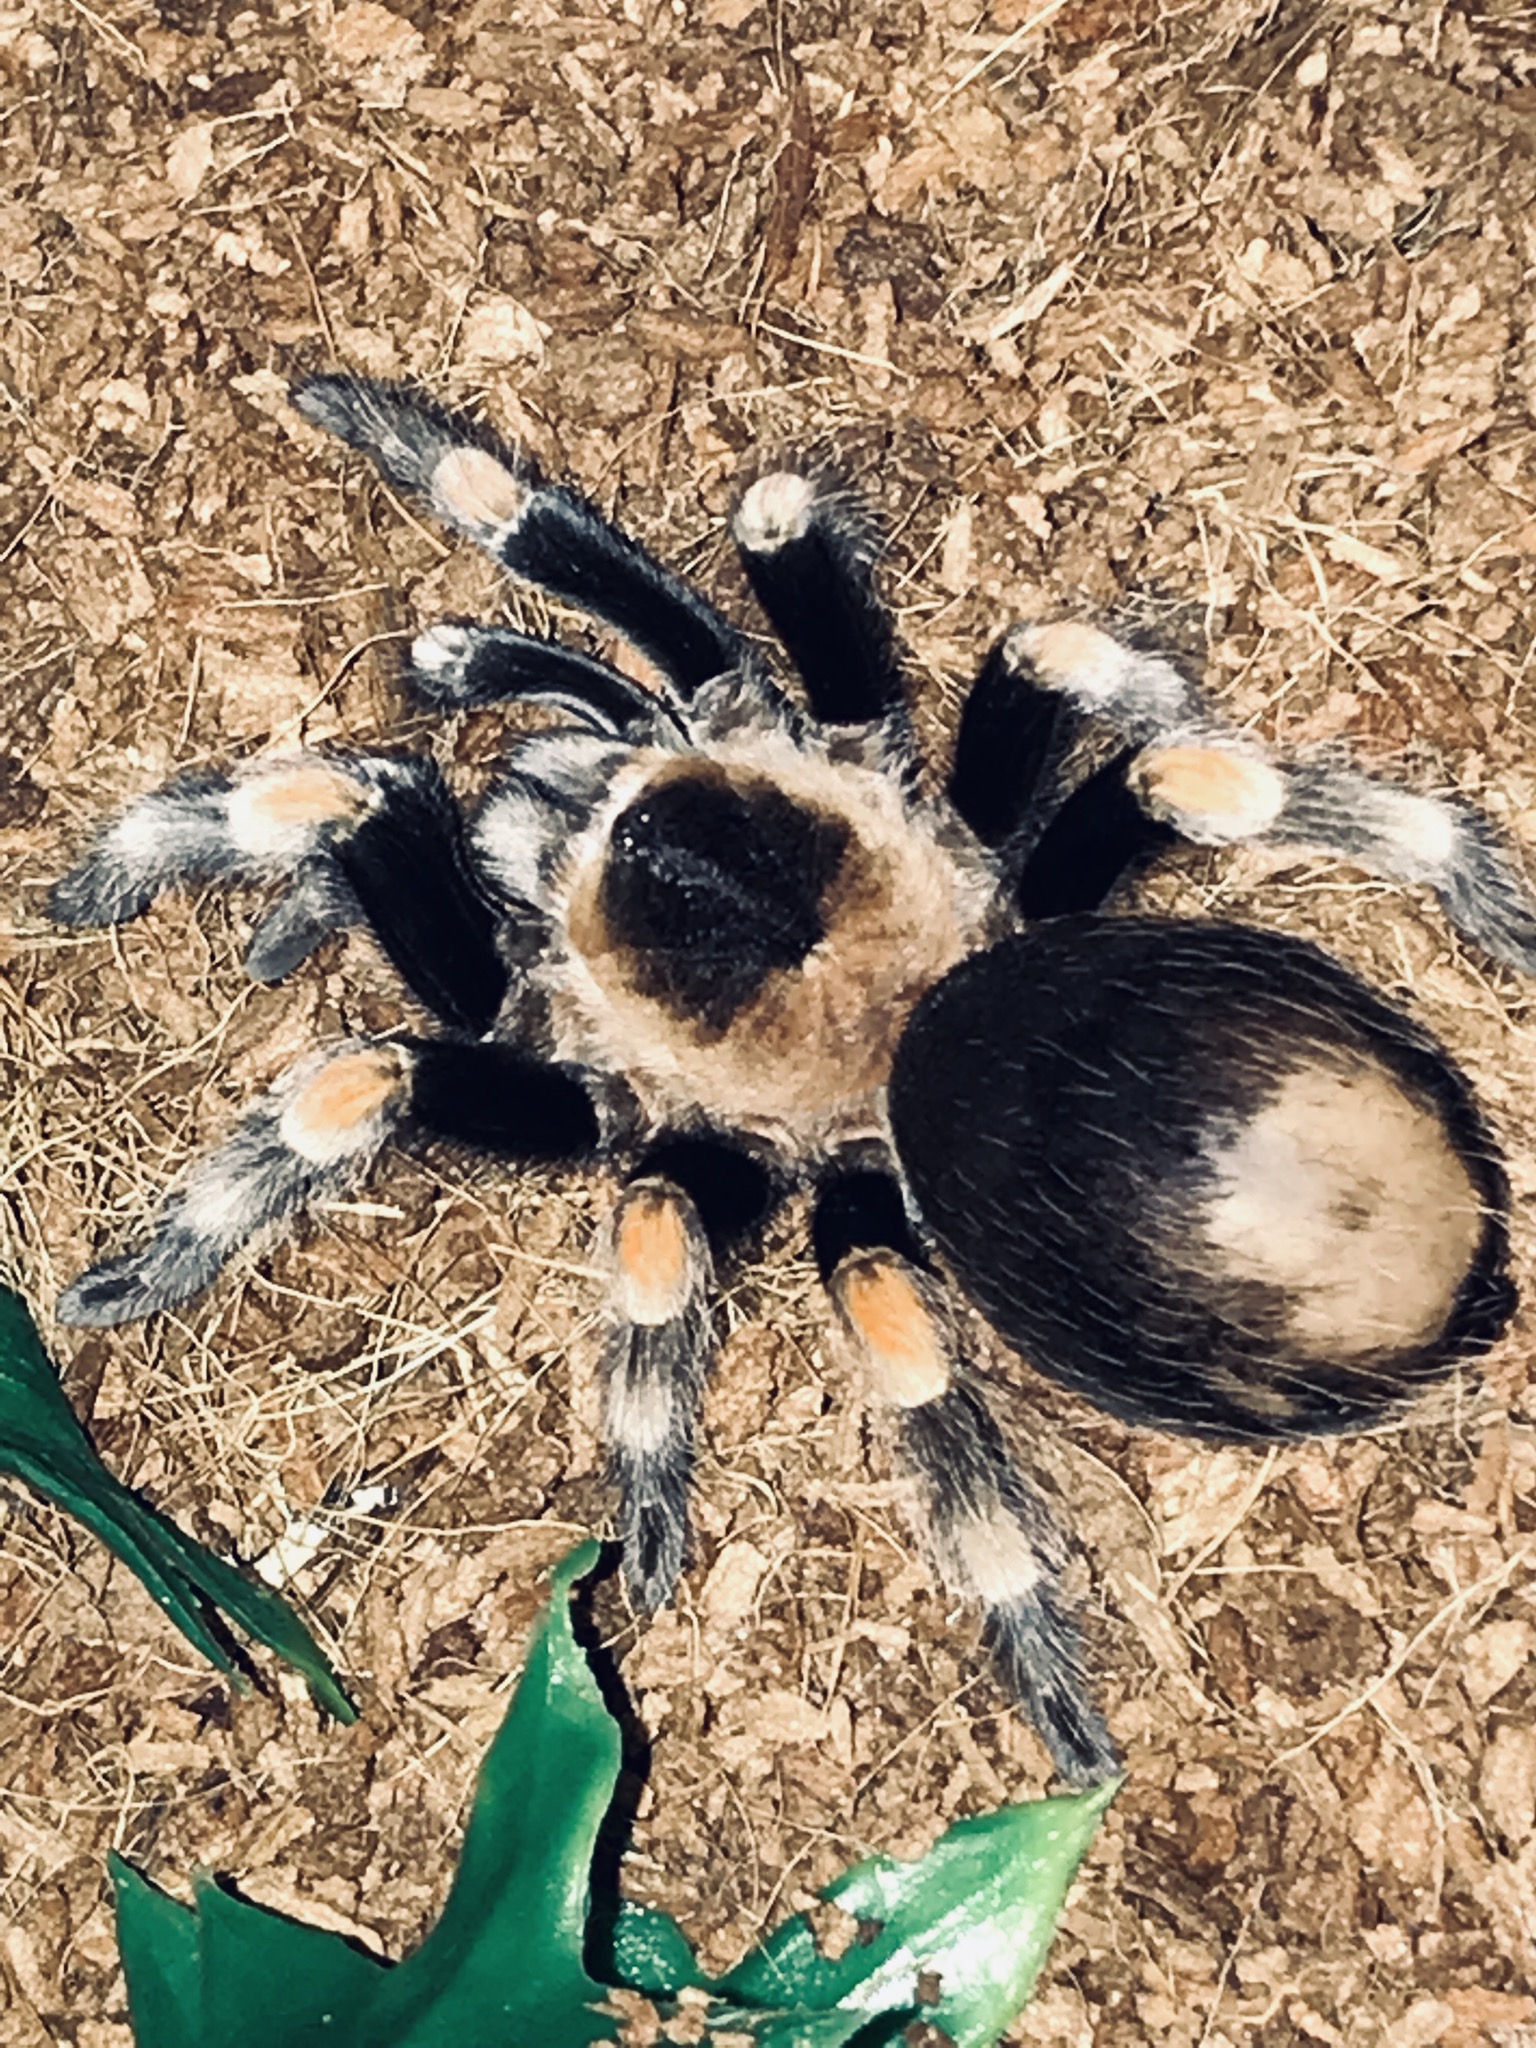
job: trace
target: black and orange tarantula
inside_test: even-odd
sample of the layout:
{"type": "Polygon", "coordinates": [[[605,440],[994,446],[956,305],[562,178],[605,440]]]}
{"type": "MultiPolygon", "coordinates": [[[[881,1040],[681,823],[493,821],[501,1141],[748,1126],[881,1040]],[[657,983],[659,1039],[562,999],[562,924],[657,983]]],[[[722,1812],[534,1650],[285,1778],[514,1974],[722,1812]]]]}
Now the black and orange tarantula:
{"type": "Polygon", "coordinates": [[[1432,1037],[1313,945],[1238,925],[1103,914],[1126,874],[1179,842],[1319,847],[1435,892],[1458,930],[1495,959],[1536,968],[1536,902],[1482,815],[1334,764],[1283,759],[1220,721],[1172,664],[1079,624],[1016,627],[988,655],[968,700],[943,793],[923,790],[898,654],[860,525],[837,490],[794,468],[759,477],[732,521],[750,583],[798,672],[804,702],[786,694],[751,641],[578,497],[470,422],[401,387],[324,375],[299,384],[293,402],[522,579],[608,623],[648,659],[653,688],[561,642],[477,625],[435,625],[414,643],[412,687],[444,710],[530,699],[556,714],[548,729],[516,739],[490,797],[467,822],[428,757],[312,752],[182,777],[117,816],[51,897],[54,918],[81,927],[136,917],[166,885],[215,878],[283,884],[246,957],[252,975],[276,981],[337,929],[366,926],[436,1030],[333,1044],[300,1062],[170,1194],[141,1244],[82,1275],[59,1304],[66,1322],[111,1325],[184,1300],[309,1203],[352,1190],[392,1135],[447,1139],[515,1160],[600,1161],[618,1177],[604,1396],[629,1587],[645,1607],[666,1601],[684,1564],[695,1419],[711,1357],[711,1271],[796,1186],[814,1193],[813,1248],[844,1342],[894,1419],[923,1539],[944,1581],[982,1606],[1002,1674],[1069,1779],[1111,1774],[1116,1750],[1082,1676],[1077,1624],[1061,1579],[1069,1542],[990,1414],[949,1286],[955,1283],[1026,1362],[1131,1423],[1244,1442],[1376,1425],[1498,1333],[1510,1313],[1504,1171],[1466,1081],[1432,1037]],[[1114,745],[1091,773],[1074,768],[1095,731],[1114,745]]]}

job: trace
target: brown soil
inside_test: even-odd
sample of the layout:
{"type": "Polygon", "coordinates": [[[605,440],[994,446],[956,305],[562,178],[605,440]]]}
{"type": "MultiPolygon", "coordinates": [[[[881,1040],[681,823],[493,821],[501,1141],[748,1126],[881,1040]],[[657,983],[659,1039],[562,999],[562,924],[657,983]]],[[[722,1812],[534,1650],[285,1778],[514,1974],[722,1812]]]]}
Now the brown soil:
{"type": "MultiPolygon", "coordinates": [[[[388,977],[353,943],[273,992],[241,979],[251,900],[173,898],[110,939],[51,931],[41,891],[107,807],[185,765],[305,740],[425,738],[394,682],[398,645],[422,620],[522,603],[466,548],[449,547],[284,409],[294,370],[336,363],[424,380],[486,412],[732,605],[745,601],[722,529],[735,478],[759,447],[826,447],[859,472],[891,535],[889,567],[928,737],[941,747],[980,652],[1002,625],[1050,603],[1120,611],[1192,653],[1228,712],[1291,745],[1335,739],[1478,799],[1518,837],[1536,839],[1530,696],[1536,562],[1536,32],[1525,0],[1221,1],[1162,14],[1153,0],[676,0],[568,11],[548,0],[191,6],[187,0],[25,0],[0,14],[7,750],[2,784],[9,1260],[41,1305],[314,1036],[398,1019],[388,977]]],[[[112,1465],[217,1549],[253,1559],[324,1503],[330,1533],[291,1587],[360,1690],[361,1726],[324,1728],[288,1677],[240,1699],[195,1660],[122,1569],[51,1511],[8,1495],[0,1569],[4,2042],[121,2048],[128,2038],[102,1859],[114,1843],[163,1881],[212,1865],[265,1899],[399,1953],[428,1927],[448,1881],[473,1769],[501,1712],[545,1564],[611,1511],[594,1434],[596,1185],[396,1156],[368,1190],[183,1313],[113,1335],[56,1337],[68,1388],[112,1465]],[[365,1480],[397,1488],[393,1504],[348,1505],[365,1480]]],[[[1056,1397],[1043,1403],[1094,1564],[1100,1681],[1132,1775],[1092,1854],[1021,2040],[1102,2048],[1536,2041],[1535,1440],[1522,1327],[1432,1418],[1395,1436],[1252,1455],[1134,1436],[1056,1397]]],[[[627,1884],[678,1915],[717,1965],[863,1851],[918,1849],[947,1819],[1043,1788],[1047,1765],[910,1549],[881,1450],[838,1383],[795,1215],[731,1292],[698,1492],[698,1556],[676,1612],[640,1628],[610,1593],[598,1610],[655,1747],[627,1884]]],[[[1322,935],[1457,1048],[1511,1151],[1520,1267],[1531,1267],[1535,1060],[1530,989],[1458,946],[1431,904],[1324,861],[1194,858],[1158,881],[1157,899],[1322,935]]],[[[487,718],[438,739],[467,781],[496,751],[487,718]]]]}

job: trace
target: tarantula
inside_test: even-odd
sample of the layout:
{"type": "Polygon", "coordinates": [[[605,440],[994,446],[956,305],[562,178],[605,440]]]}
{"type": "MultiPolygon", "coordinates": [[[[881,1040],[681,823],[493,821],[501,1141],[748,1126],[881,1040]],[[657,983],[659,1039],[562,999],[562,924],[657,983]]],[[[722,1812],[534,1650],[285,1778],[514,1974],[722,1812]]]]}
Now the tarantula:
{"type": "Polygon", "coordinates": [[[521,578],[615,628],[649,664],[649,685],[571,646],[496,626],[436,624],[413,644],[412,688],[444,711],[518,698],[551,708],[553,723],[511,743],[500,780],[468,821],[429,757],[310,752],[182,777],[119,814],[51,895],[52,916],[77,927],[134,918],[169,884],[215,878],[285,885],[246,954],[251,974],[275,982],[339,929],[365,926],[436,1029],[333,1044],[299,1062],[168,1196],[142,1242],[76,1279],[59,1304],[64,1321],[99,1326],[146,1315],[205,1289],[236,1251],[361,1180],[388,1138],[416,1133],[517,1160],[599,1161],[617,1176],[603,1398],[629,1587],[646,1609],[667,1601],[684,1563],[695,1417],[711,1356],[711,1273],[793,1188],[812,1190],[814,1251],[844,1345],[889,1410],[926,1548],[947,1585],[981,1605],[1002,1676],[1072,1780],[1114,1772],[1116,1750],[1083,1675],[1077,1615],[1061,1581],[1070,1541],[991,1416],[952,1281],[1026,1362],[1126,1421],[1226,1441],[1279,1439],[1376,1425],[1495,1336],[1510,1315],[1504,1170],[1465,1079],[1432,1037],[1312,944],[1238,925],[1103,913],[1121,881],[1178,842],[1318,847],[1436,892],[1453,925],[1495,959],[1536,968],[1536,901],[1482,815],[1331,762],[1285,759],[1221,722],[1171,662],[1078,623],[1015,627],[990,651],[969,694],[943,793],[923,788],[897,647],[861,518],[830,480],[791,467],[757,478],[731,523],[752,589],[799,674],[803,702],[786,694],[753,642],[568,488],[413,389],[329,374],[299,383],[293,403],[521,578]],[[1094,734],[1113,743],[1098,767],[1077,767],[1094,734]]]}

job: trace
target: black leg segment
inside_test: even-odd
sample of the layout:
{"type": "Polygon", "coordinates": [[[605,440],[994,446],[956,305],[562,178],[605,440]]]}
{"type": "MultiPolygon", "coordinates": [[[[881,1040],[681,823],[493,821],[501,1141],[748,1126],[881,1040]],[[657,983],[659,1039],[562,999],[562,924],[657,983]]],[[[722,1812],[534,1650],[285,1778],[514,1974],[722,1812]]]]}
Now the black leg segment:
{"type": "Polygon", "coordinates": [[[636,1172],[642,1177],[663,1179],[687,1195],[697,1211],[713,1255],[717,1261],[762,1227],[784,1193],[784,1179],[759,1153],[734,1140],[710,1131],[667,1132],[646,1148],[636,1172]]]}
{"type": "Polygon", "coordinates": [[[424,702],[446,710],[474,708],[515,699],[537,702],[562,710],[597,731],[635,743],[665,735],[675,740],[686,737],[686,726],[676,710],[609,665],[555,640],[520,633],[510,628],[442,623],[427,630],[413,643],[410,683],[414,694],[424,702]]]}
{"type": "Polygon", "coordinates": [[[461,1044],[437,1040],[413,1040],[412,1122],[424,1133],[507,1158],[553,1162],[581,1160],[595,1154],[600,1144],[600,1120],[589,1088],[577,1072],[541,1060],[514,1047],[496,1042],[461,1044]]]}
{"type": "Polygon", "coordinates": [[[907,707],[890,617],[874,590],[872,546],[859,516],[835,493],[808,476],[786,470],[760,478],[745,494],[733,519],[733,531],[752,588],[803,680],[814,716],[825,724],[861,724],[894,718],[907,733],[907,707]]]}
{"type": "Polygon", "coordinates": [[[1127,770],[1136,753],[1127,749],[1089,776],[1061,805],[1025,860],[1016,884],[1015,899],[1019,912],[1028,920],[1047,919],[1098,909],[1119,883],[1179,840],[1174,828],[1149,816],[1127,783],[1127,770]]]}
{"type": "Polygon", "coordinates": [[[1011,635],[996,644],[987,657],[963,708],[948,785],[948,797],[962,819],[985,845],[1001,846],[1026,825],[1064,741],[1083,722],[1060,694],[1042,686],[1031,669],[1011,653],[1011,635]]]}
{"type": "Polygon", "coordinates": [[[496,918],[472,873],[464,850],[459,814],[435,764],[422,761],[413,775],[392,784],[386,801],[333,843],[332,855],[386,955],[414,994],[435,1014],[455,1027],[481,1034],[494,1022],[507,991],[508,975],[496,945],[496,918]]]}
{"type": "Polygon", "coordinates": [[[917,1267],[926,1263],[909,1221],[901,1187],[888,1167],[856,1160],[839,1160],[818,1189],[812,1220],[812,1246],[823,1284],[828,1283],[842,1260],[854,1251],[886,1247],[917,1267]]]}

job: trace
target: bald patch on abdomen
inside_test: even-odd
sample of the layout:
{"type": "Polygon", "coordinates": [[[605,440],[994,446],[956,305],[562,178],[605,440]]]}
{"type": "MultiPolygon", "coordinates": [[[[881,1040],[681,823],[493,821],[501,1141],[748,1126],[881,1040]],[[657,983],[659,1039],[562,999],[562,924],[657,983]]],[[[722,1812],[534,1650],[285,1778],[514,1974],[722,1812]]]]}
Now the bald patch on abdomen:
{"type": "Polygon", "coordinates": [[[1207,1148],[1204,1163],[1216,1182],[1198,1225],[1217,1272],[1229,1280],[1280,1290],[1286,1298],[1285,1325],[1298,1349],[1318,1360],[1342,1363],[1432,1343],[1445,1327],[1483,1239],[1484,1215],[1477,1191],[1434,1108],[1412,1097],[1381,1067],[1309,1064],[1286,1075],[1245,1125],[1224,1131],[1207,1148]]]}

